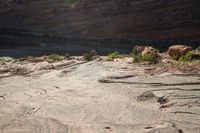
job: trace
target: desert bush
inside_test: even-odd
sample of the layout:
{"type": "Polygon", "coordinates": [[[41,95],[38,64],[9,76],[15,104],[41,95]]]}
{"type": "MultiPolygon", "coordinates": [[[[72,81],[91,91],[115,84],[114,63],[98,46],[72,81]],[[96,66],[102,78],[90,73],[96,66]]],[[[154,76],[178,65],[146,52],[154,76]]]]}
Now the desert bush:
{"type": "Polygon", "coordinates": [[[56,54],[50,54],[52,55],[48,55],[46,58],[52,61],[61,61],[65,59],[65,56],[56,54]]]}
{"type": "Polygon", "coordinates": [[[8,62],[16,60],[15,59],[11,57],[0,57],[0,61],[4,62],[8,62]]]}
{"type": "Polygon", "coordinates": [[[182,56],[177,60],[185,62],[188,61],[192,61],[193,52],[191,51],[182,56]]]}
{"type": "Polygon", "coordinates": [[[67,59],[70,59],[70,54],[67,53],[63,56],[67,59]]]}
{"type": "Polygon", "coordinates": [[[179,57],[177,55],[173,55],[171,58],[174,60],[179,60],[179,57]]]}
{"type": "Polygon", "coordinates": [[[151,54],[146,54],[142,55],[142,61],[147,61],[154,64],[157,63],[158,63],[158,59],[155,55],[151,54]]]}
{"type": "Polygon", "coordinates": [[[88,50],[88,52],[84,54],[83,53],[83,58],[88,61],[90,61],[94,59],[95,59],[96,55],[97,57],[97,52],[94,50],[88,50]]]}
{"type": "Polygon", "coordinates": [[[113,52],[108,54],[107,56],[107,60],[111,60],[110,61],[116,58],[119,58],[120,57],[120,53],[116,51],[113,52]]]}
{"type": "Polygon", "coordinates": [[[130,52],[130,56],[134,58],[134,62],[138,62],[142,61],[142,56],[140,52],[135,48],[134,47],[131,54],[130,52]]]}
{"type": "Polygon", "coordinates": [[[151,63],[155,63],[153,64],[158,63],[159,59],[157,55],[153,53],[143,54],[141,53],[143,52],[138,51],[137,48],[133,48],[133,50],[131,54],[130,52],[130,56],[134,58],[134,62],[138,62],[147,61],[151,63]]]}

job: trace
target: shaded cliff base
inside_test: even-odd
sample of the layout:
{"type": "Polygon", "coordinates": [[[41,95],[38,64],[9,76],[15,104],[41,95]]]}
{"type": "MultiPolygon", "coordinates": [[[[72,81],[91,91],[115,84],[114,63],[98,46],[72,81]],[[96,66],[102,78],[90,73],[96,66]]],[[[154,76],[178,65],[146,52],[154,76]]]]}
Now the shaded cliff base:
{"type": "Polygon", "coordinates": [[[45,54],[49,54],[56,53],[64,54],[68,53],[71,55],[81,55],[89,49],[94,49],[101,55],[105,55],[111,52],[116,51],[126,54],[130,53],[135,45],[151,45],[160,50],[161,51],[167,51],[168,47],[174,44],[184,44],[189,45],[195,48],[200,45],[200,40],[187,40],[183,39],[167,40],[155,40],[135,39],[117,38],[113,38],[89,37],[90,36],[84,37],[66,36],[62,36],[55,34],[37,33],[23,30],[0,29],[0,55],[3,56],[21,57],[32,56],[41,56],[45,54]]]}

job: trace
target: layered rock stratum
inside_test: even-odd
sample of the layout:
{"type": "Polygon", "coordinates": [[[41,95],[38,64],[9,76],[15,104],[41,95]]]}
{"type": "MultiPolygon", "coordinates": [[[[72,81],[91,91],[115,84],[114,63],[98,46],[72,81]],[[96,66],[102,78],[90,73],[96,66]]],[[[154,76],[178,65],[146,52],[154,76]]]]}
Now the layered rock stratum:
{"type": "Polygon", "coordinates": [[[198,0],[122,0],[55,0],[57,1],[49,0],[0,0],[0,28],[34,31],[34,32],[53,33],[61,35],[86,36],[109,37],[116,37],[140,39],[199,39],[200,32],[200,4],[198,0]]]}

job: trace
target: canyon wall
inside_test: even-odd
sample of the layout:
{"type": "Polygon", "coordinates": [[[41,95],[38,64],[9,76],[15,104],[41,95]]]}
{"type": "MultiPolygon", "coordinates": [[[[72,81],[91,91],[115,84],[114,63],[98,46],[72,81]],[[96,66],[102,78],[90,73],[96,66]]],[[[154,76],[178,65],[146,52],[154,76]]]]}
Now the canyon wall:
{"type": "Polygon", "coordinates": [[[7,29],[24,30],[33,32],[51,34],[71,36],[101,37],[112,38],[147,39],[157,40],[164,39],[189,39],[200,40],[200,0],[0,0],[0,28],[7,29]]]}

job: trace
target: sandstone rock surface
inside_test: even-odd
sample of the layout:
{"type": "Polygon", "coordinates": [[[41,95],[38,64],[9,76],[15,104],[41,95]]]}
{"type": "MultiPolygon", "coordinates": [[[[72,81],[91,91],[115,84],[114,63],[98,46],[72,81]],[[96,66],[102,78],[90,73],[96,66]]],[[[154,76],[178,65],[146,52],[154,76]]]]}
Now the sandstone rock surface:
{"type": "Polygon", "coordinates": [[[75,60],[66,60],[52,63],[46,62],[34,62],[29,60],[10,62],[0,62],[0,132],[3,133],[82,133],[152,133],[200,133],[200,91],[199,70],[194,73],[176,73],[177,71],[168,73],[164,73],[156,75],[149,75],[146,71],[147,69],[151,71],[155,68],[151,65],[130,64],[125,62],[97,61],[86,62],[75,60]],[[17,69],[18,74],[12,71],[17,69]],[[18,73],[24,70],[25,73],[18,73]],[[44,66],[54,66],[48,68],[44,66]]]}
{"type": "Polygon", "coordinates": [[[145,47],[143,51],[140,53],[144,56],[145,55],[154,55],[152,56],[158,57],[158,52],[155,48],[148,46],[150,47],[145,47]]]}
{"type": "Polygon", "coordinates": [[[170,47],[169,46],[168,53],[169,55],[174,58],[178,58],[177,59],[184,55],[190,51],[194,50],[193,49],[191,46],[181,45],[174,45],[170,47]]]}

